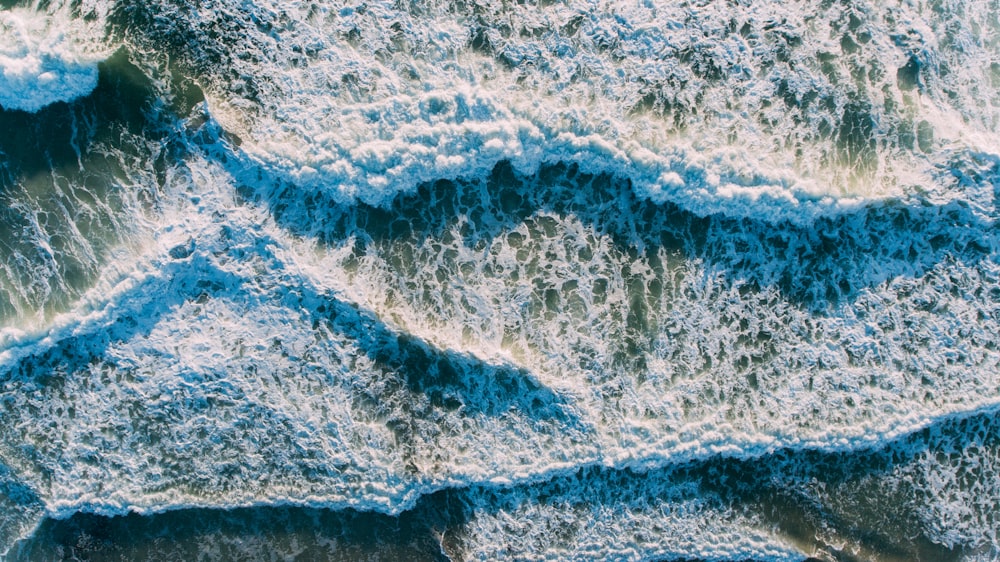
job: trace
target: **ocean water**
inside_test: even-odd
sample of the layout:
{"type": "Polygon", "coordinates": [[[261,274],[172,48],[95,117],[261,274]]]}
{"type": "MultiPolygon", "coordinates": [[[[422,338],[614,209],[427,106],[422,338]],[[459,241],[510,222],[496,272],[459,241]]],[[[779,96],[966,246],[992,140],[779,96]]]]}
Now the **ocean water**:
{"type": "Polygon", "coordinates": [[[308,3],[277,0],[0,1],[0,555],[11,560],[931,560],[980,561],[1000,559],[1000,2],[960,1],[388,1],[308,3]]]}

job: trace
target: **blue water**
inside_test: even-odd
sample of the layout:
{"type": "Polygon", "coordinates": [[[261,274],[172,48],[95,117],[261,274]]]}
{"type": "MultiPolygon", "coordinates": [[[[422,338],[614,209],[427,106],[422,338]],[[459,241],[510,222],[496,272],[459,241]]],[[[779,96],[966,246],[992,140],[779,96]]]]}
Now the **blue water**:
{"type": "Polygon", "coordinates": [[[1000,459],[996,421],[1000,383],[1000,275],[996,224],[1000,176],[1000,7],[995,3],[523,3],[386,3],[305,5],[278,2],[120,3],[90,0],[80,3],[4,3],[0,21],[0,547],[9,559],[187,559],[988,560],[1000,557],[1000,459]]]}

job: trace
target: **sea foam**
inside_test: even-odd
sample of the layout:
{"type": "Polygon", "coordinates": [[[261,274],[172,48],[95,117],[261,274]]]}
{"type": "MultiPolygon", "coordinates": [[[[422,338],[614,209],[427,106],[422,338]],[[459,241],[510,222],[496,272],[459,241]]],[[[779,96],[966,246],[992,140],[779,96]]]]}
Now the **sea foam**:
{"type": "Polygon", "coordinates": [[[204,88],[205,100],[187,115],[144,114],[164,135],[121,137],[158,149],[126,163],[153,192],[146,234],[100,273],[78,302],[32,327],[0,332],[0,472],[4,505],[26,505],[26,518],[5,520],[4,549],[39,517],[289,504],[399,514],[433,495],[455,494],[468,510],[455,543],[457,557],[673,557],[802,559],[815,552],[768,527],[775,511],[764,499],[834,502],[799,464],[814,457],[847,471],[857,458],[904,458],[905,466],[880,472],[879,490],[906,489],[913,528],[936,544],[997,552],[995,533],[980,533],[997,501],[993,419],[1000,404],[1000,311],[996,193],[1000,169],[994,146],[997,98],[964,79],[950,86],[942,71],[981,78],[990,53],[988,8],[925,12],[907,3],[869,10],[825,6],[649,7],[579,3],[524,7],[488,2],[465,8],[435,4],[320,7],[221,0],[194,15],[176,4],[132,3],[114,16],[147,82],[164,86],[136,98],[172,96],[171,82],[186,73],[204,88]],[[779,473],[758,472],[764,487],[740,497],[722,482],[754,464],[790,458],[779,473]],[[922,434],[957,431],[953,456],[919,451],[922,434]],[[992,449],[978,453],[977,428],[962,419],[985,419],[992,449]],[[985,498],[962,512],[973,493],[985,498]]]}
{"type": "Polygon", "coordinates": [[[68,8],[40,11],[28,8],[14,8],[0,12],[0,109],[34,112],[55,102],[70,101],[90,93],[96,87],[98,78],[98,63],[109,54],[108,47],[102,44],[103,26],[97,22],[73,18],[68,8]]]}
{"type": "MultiPolygon", "coordinates": [[[[925,265],[892,258],[895,246],[913,244],[906,235],[877,241],[871,254],[887,253],[883,272],[843,267],[835,273],[857,286],[837,308],[791,285],[754,288],[744,271],[797,277],[842,262],[835,253],[815,263],[787,263],[782,255],[819,234],[722,220],[700,232],[700,218],[628,196],[609,176],[591,178],[567,165],[544,170],[535,178],[520,178],[504,166],[462,187],[439,182],[388,210],[289,206],[270,219],[269,208],[239,203],[226,165],[190,155],[168,187],[161,229],[131,270],[110,274],[83,309],[61,316],[50,334],[12,339],[2,356],[6,414],[32,421],[5,428],[4,443],[29,446],[32,454],[10,460],[20,483],[43,497],[48,516],[161,512],[176,508],[294,504],[400,513],[427,495],[447,488],[533,486],[595,466],[642,473],[680,464],[722,458],[756,459],[783,450],[852,454],[960,416],[996,411],[996,303],[987,295],[1000,273],[979,251],[963,250],[963,262],[928,251],[925,265]],[[340,238],[321,251],[286,230],[314,225],[307,211],[340,238]],[[710,241],[669,251],[671,233],[710,241]],[[662,246],[649,254],[630,251],[650,235],[662,246]],[[750,251],[750,239],[786,238],[750,251]],[[634,229],[632,242],[622,243],[619,229],[634,229]]],[[[649,528],[657,514],[636,514],[632,524],[605,503],[572,524],[607,529],[604,553],[631,557],[688,552],[712,556],[797,556],[788,545],[720,506],[694,498],[662,507],[677,512],[670,526],[722,542],[650,540],[644,547],[608,542],[621,525],[649,528]]],[[[470,525],[469,552],[489,556],[502,536],[515,535],[502,509],[470,525]]],[[[910,226],[961,241],[966,234],[931,213],[910,226]]],[[[520,503],[512,516],[569,517],[562,508],[534,508],[520,503]]],[[[869,209],[864,220],[871,232],[896,220],[869,209]]],[[[862,234],[841,224],[847,253],[862,234]]]]}
{"type": "Polygon", "coordinates": [[[993,82],[995,20],[988,6],[930,12],[903,2],[872,8],[829,6],[816,1],[788,6],[756,1],[746,6],[627,6],[574,2],[540,6],[486,2],[460,8],[432,2],[409,10],[388,2],[310,9],[278,2],[257,3],[249,13],[235,3],[221,2],[200,16],[239,24],[209,35],[185,16],[156,19],[137,9],[132,16],[150,24],[137,33],[137,41],[178,45],[177,58],[204,81],[213,115],[243,141],[242,154],[275,177],[310,191],[330,191],[339,200],[385,205],[396,195],[435,178],[472,177],[506,159],[524,174],[552,161],[577,162],[591,172],[612,172],[630,179],[637,192],[658,202],[670,200],[702,215],[717,213],[796,221],[848,211],[867,201],[900,198],[963,198],[963,192],[936,185],[933,176],[952,153],[995,153],[999,98],[981,85],[993,82]],[[211,70],[221,62],[233,70],[224,76],[211,70]]]}

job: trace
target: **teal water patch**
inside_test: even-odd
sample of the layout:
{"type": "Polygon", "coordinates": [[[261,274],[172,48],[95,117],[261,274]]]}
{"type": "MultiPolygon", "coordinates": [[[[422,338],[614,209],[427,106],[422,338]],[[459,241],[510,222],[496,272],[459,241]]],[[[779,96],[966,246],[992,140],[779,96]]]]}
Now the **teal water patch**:
{"type": "MultiPolygon", "coordinates": [[[[335,247],[353,239],[355,257],[385,253],[386,259],[410,277],[434,258],[421,254],[421,246],[440,241],[495,253],[500,245],[512,247],[520,261],[546,266],[545,240],[568,242],[567,222],[575,222],[591,236],[575,241],[579,251],[558,256],[567,260],[590,262],[606,236],[618,252],[659,272],[666,265],[657,263],[659,249],[679,259],[703,261],[749,289],[777,287],[786,298],[815,311],[854,301],[861,292],[898,278],[918,278],[943,261],[957,259],[974,266],[996,252],[996,241],[989,227],[997,217],[996,211],[973,208],[963,202],[941,205],[911,205],[901,201],[873,202],[854,211],[800,225],[714,215],[702,217],[672,203],[657,204],[641,198],[630,189],[630,180],[610,174],[589,174],[570,162],[545,165],[535,174],[519,174],[509,162],[503,161],[482,177],[424,183],[411,193],[399,195],[385,208],[362,204],[345,206],[319,193],[300,193],[295,186],[267,179],[241,188],[245,198],[264,204],[283,228],[335,247]]],[[[989,186],[1000,183],[1000,162],[956,162],[951,174],[966,184],[989,186]]],[[[457,268],[443,253],[447,270],[457,268]]],[[[650,294],[661,292],[645,286],[650,294]]]]}
{"type": "Polygon", "coordinates": [[[44,504],[35,491],[29,486],[23,483],[7,466],[0,464],[0,511],[4,514],[0,519],[0,549],[6,549],[17,540],[30,534],[37,527],[44,514],[44,504]]]}
{"type": "Polygon", "coordinates": [[[311,561],[410,560],[417,562],[435,562],[449,560],[440,550],[432,523],[415,514],[408,514],[398,518],[369,513],[288,507],[261,507],[226,510],[183,510],[152,516],[129,515],[109,518],[94,515],[78,514],[66,520],[46,520],[31,539],[17,545],[8,555],[11,560],[35,561],[59,559],[156,561],[179,560],[253,560],[266,559],[311,561]]]}

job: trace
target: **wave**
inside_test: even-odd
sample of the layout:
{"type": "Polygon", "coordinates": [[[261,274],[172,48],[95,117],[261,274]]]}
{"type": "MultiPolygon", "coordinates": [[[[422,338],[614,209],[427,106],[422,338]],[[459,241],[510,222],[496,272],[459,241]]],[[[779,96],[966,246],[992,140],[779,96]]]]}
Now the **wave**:
{"type": "Polygon", "coordinates": [[[110,271],[80,309],[58,317],[49,331],[8,333],[3,354],[6,415],[26,422],[4,429],[4,448],[31,452],[8,461],[22,483],[39,491],[48,515],[152,513],[180,506],[237,506],[286,503],[399,513],[435,490],[478,483],[511,486],[542,482],[590,465],[643,471],[717,456],[757,458],[783,448],[837,452],[867,448],[965,412],[993,411],[996,322],[991,234],[972,223],[964,230],[955,215],[872,208],[861,218],[802,232],[734,220],[708,220],[626,195],[611,176],[591,177],[565,164],[545,170],[536,178],[518,178],[508,165],[467,186],[437,182],[385,209],[300,202],[278,195],[255,205],[240,201],[226,164],[208,159],[217,149],[209,145],[201,159],[191,156],[167,184],[161,231],[132,270],[110,271]],[[789,268],[786,252],[829,230],[858,245],[874,232],[885,269],[875,273],[830,251],[818,262],[861,284],[830,302],[825,291],[797,295],[782,273],[765,273],[769,258],[789,268]],[[940,237],[938,257],[927,247],[927,262],[892,256],[915,242],[899,220],[940,237]],[[755,239],[767,228],[776,228],[770,250],[742,248],[740,231],[755,239]],[[281,225],[331,225],[333,231],[297,235],[281,225]],[[879,222],[895,226],[898,238],[877,235],[879,222]],[[748,270],[764,271],[756,281],[742,276],[748,270]]]}
{"type": "MultiPolygon", "coordinates": [[[[995,152],[998,99],[975,84],[991,79],[993,6],[923,11],[907,4],[875,8],[754,3],[744,7],[509,6],[503,3],[337,6],[239,5],[222,0],[196,7],[182,3],[96,4],[67,12],[100,28],[102,46],[122,46],[98,64],[93,90],[29,112],[3,107],[0,125],[31,134],[1,142],[5,228],[0,373],[0,502],[23,509],[21,517],[0,518],[4,550],[42,519],[288,504],[402,516],[443,499],[464,505],[452,539],[436,539],[445,557],[569,556],[801,559],[839,543],[858,549],[989,556],[998,549],[990,513],[998,500],[993,430],[1000,372],[1000,276],[996,224],[1000,161],[995,152]],[[924,538],[901,546],[842,531],[853,522],[885,524],[822,487],[864,489],[865,461],[880,467],[869,481],[875,498],[909,497],[904,519],[924,538]],[[857,476],[819,485],[816,458],[857,476]],[[958,433],[956,448],[907,445],[958,433]],[[774,515],[790,504],[809,529],[774,515]],[[761,476],[755,493],[740,473],[761,476]]],[[[68,34],[53,50],[77,44],[68,34]]],[[[3,18],[28,18],[16,7],[3,18]]]]}
{"type": "Polygon", "coordinates": [[[807,450],[779,450],[762,458],[744,459],[722,456],[650,470],[589,467],[530,484],[500,486],[476,484],[443,490],[423,497],[396,517],[367,512],[283,506],[217,509],[183,508],[157,515],[105,518],[82,514],[66,520],[47,520],[33,537],[14,546],[13,557],[48,557],[55,551],[97,554],[116,553],[136,560],[172,553],[230,558],[264,549],[334,560],[371,556],[434,560],[549,555],[559,557],[688,560],[872,558],[956,560],[974,558],[976,551],[990,544],[992,525],[991,480],[977,472],[985,463],[997,463],[997,427],[995,414],[982,414],[948,420],[874,448],[830,454],[807,450]],[[938,544],[926,538],[904,540],[915,528],[930,529],[947,520],[962,521],[966,548],[938,544]],[[975,484],[950,487],[957,495],[928,512],[917,499],[921,490],[942,478],[971,478],[975,484]],[[869,512],[871,530],[856,527],[858,512],[869,512]]]}
{"type": "Polygon", "coordinates": [[[325,191],[337,201],[386,205],[398,192],[410,192],[423,182],[480,175],[504,159],[524,174],[555,162],[575,162],[591,173],[610,172],[630,178],[637,192],[658,202],[669,200],[699,214],[749,215],[796,222],[853,209],[865,200],[915,197],[936,200],[968,197],[959,189],[940,184],[937,169],[957,154],[994,151],[998,98],[975,84],[993,81],[982,61],[995,56],[988,29],[971,23],[991,20],[989,7],[921,12],[904,4],[874,8],[753,4],[745,8],[599,7],[587,3],[529,7],[473,3],[457,7],[434,3],[411,10],[380,2],[362,8],[298,7],[258,2],[251,11],[220,1],[196,19],[179,7],[151,5],[118,9],[114,23],[139,45],[163,45],[204,86],[211,114],[242,141],[242,153],[249,160],[309,192],[325,191]],[[812,29],[830,29],[830,38],[812,29]],[[223,77],[211,69],[230,69],[223,77]]]}

